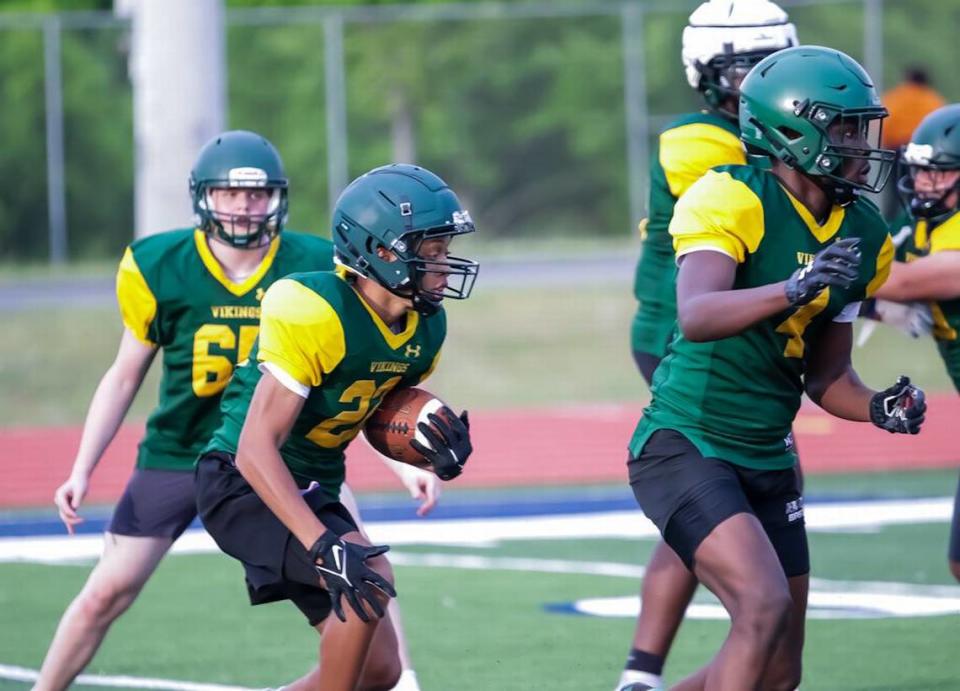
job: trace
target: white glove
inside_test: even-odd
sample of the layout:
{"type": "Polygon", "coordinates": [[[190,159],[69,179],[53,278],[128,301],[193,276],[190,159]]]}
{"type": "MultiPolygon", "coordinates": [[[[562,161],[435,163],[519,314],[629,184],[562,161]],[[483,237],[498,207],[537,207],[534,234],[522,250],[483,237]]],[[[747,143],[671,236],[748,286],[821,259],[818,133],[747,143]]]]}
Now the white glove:
{"type": "Polygon", "coordinates": [[[876,317],[879,321],[894,327],[915,338],[931,335],[933,327],[933,318],[929,304],[920,302],[911,302],[903,303],[880,299],[876,299],[874,307],[876,317]]]}

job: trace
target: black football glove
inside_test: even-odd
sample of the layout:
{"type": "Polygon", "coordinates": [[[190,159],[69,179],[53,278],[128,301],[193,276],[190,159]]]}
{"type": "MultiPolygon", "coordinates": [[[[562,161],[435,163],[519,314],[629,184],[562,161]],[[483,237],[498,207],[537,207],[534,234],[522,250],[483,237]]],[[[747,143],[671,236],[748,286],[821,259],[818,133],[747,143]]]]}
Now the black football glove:
{"type": "Polygon", "coordinates": [[[309,554],[318,575],[322,577],[331,599],[333,611],[341,621],[346,621],[340,597],[345,596],[351,607],[364,622],[370,621],[361,601],[365,600],[379,618],[384,617],[384,609],[374,592],[374,588],[391,597],[397,596],[394,587],[379,574],[367,566],[365,562],[369,558],[383,554],[389,550],[389,545],[366,546],[342,540],[329,530],[320,536],[310,549],[309,554]]]}
{"type": "Polygon", "coordinates": [[[466,410],[458,418],[451,409],[444,407],[442,416],[433,413],[427,414],[431,424],[419,423],[417,428],[429,442],[429,447],[414,439],[410,441],[410,445],[428,460],[435,473],[441,480],[448,481],[460,475],[465,464],[473,449],[469,436],[469,422],[466,410]]]}
{"type": "Polygon", "coordinates": [[[870,411],[871,421],[877,426],[891,433],[910,434],[917,434],[925,418],[926,407],[924,391],[910,384],[909,378],[905,376],[900,376],[895,384],[887,389],[876,394],[871,398],[870,411]]]}
{"type": "Polygon", "coordinates": [[[846,238],[837,241],[817,253],[809,264],[796,270],[787,281],[785,288],[786,297],[792,306],[799,306],[809,303],[825,288],[835,286],[847,289],[858,277],[861,254],[858,247],[859,238],[846,238]]]}

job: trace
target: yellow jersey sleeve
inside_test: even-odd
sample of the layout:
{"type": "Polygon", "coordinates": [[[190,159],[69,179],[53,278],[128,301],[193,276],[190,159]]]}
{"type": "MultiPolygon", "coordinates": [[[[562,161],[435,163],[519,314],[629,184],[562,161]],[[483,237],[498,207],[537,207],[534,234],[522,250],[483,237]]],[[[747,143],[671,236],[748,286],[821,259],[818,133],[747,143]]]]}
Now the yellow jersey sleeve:
{"type": "Polygon", "coordinates": [[[934,254],[940,251],[951,250],[960,250],[960,214],[956,214],[939,226],[930,234],[930,254],[934,254]]]}
{"type": "Polygon", "coordinates": [[[872,297],[886,281],[888,279],[895,254],[895,247],[891,237],[888,233],[878,254],[876,262],[876,271],[874,276],[868,284],[866,290],[866,297],[872,297]]]}
{"type": "Polygon", "coordinates": [[[126,328],[140,341],[151,346],[158,345],[149,338],[149,331],[157,313],[157,300],[148,285],[136,262],[131,249],[127,247],[120,263],[116,280],[116,292],[122,320],[126,328]]]}
{"type": "Polygon", "coordinates": [[[258,361],[279,367],[301,385],[308,387],[319,386],[324,376],[335,368],[345,356],[345,335],[340,317],[327,300],[300,283],[290,279],[280,279],[268,289],[261,303],[258,361]]]}
{"type": "Polygon", "coordinates": [[[761,241],[764,233],[764,216],[761,200],[744,182],[735,179],[727,172],[708,171],[688,189],[676,204],[669,228],[677,258],[695,251],[707,250],[718,251],[728,255],[738,263],[744,262],[747,254],[755,252],[761,241]]]}
{"type": "Polygon", "coordinates": [[[742,144],[737,136],[718,126],[705,123],[692,123],[672,128],[662,133],[660,137],[658,158],[671,193],[675,197],[679,198],[688,188],[714,166],[736,164],[746,164],[746,155],[742,144]]]}

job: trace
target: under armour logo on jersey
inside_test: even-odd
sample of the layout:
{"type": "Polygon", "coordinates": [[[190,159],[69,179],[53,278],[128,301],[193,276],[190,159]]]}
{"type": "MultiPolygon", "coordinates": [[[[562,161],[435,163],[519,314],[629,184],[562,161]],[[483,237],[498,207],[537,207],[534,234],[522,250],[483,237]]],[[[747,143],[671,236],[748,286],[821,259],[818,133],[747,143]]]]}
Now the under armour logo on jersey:
{"type": "Polygon", "coordinates": [[[265,294],[265,290],[261,287],[258,287],[255,293],[255,298],[258,302],[262,300],[265,294]]]}
{"type": "Polygon", "coordinates": [[[415,358],[420,356],[421,350],[421,344],[413,345],[408,344],[405,348],[405,356],[411,358],[415,358]]]}

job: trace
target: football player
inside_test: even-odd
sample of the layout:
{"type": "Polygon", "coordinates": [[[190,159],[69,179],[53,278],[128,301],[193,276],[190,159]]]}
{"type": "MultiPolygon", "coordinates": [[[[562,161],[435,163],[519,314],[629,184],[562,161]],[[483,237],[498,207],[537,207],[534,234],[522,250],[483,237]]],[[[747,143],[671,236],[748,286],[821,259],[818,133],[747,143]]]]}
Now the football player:
{"type": "MultiPolygon", "coordinates": [[[[309,686],[330,691],[391,688],[401,673],[396,641],[385,606],[395,592],[385,546],[371,546],[338,499],[345,472],[344,451],[389,390],[421,383],[435,368],[447,329],[443,298],[468,298],[479,266],[473,261],[449,256],[450,241],[475,229],[454,192],[435,174],[413,165],[391,165],[372,170],[351,183],[337,201],[332,222],[337,271],[294,274],[273,284],[264,296],[259,337],[247,363],[239,367],[222,400],[223,421],[197,463],[196,492],[201,519],[222,550],[243,562],[251,604],[290,599],[322,635],[321,662],[309,686]]],[[[431,445],[417,445],[442,480],[457,477],[472,452],[466,414],[457,417],[447,408],[420,429],[431,445]]]]}
{"type": "Polygon", "coordinates": [[[634,494],[646,515],[657,525],[666,542],[730,613],[732,624],[724,644],[711,663],[674,688],[793,689],[799,684],[809,573],[809,559],[791,429],[803,393],[832,414],[898,433],[918,433],[926,410],[923,393],[904,378],[880,393],[863,386],[850,365],[851,324],[862,300],[874,294],[888,275],[894,248],[875,206],[859,197],[860,190],[880,191],[896,156],[878,147],[881,122],[886,113],[867,73],[854,60],[836,50],[811,46],[789,48],[762,59],[740,84],[740,135],[750,153],[768,157],[768,167],[736,165],[717,167],[695,182],[678,201],[669,227],[678,259],[677,294],[679,332],[654,377],[652,398],[630,442],[629,475],[634,494]]]}
{"type": "MultiPolygon", "coordinates": [[[[635,273],[634,292],[639,305],[631,329],[631,345],[635,362],[649,386],[658,363],[663,358],[676,323],[675,256],[668,228],[677,199],[701,176],[715,166],[748,162],[739,135],[739,85],[750,69],[763,58],[776,51],[799,44],[795,28],[784,11],[768,0],[711,0],[702,4],[691,14],[682,35],[682,60],[689,85],[701,95],[706,108],[673,121],[660,135],[658,155],[652,164],[648,219],[641,227],[643,231],[642,253],[635,273]]],[[[616,689],[632,684],[658,687],[663,664],[698,582],[666,544],[659,542],[648,563],[642,587],[642,606],[628,659],[616,689]]]]}
{"type": "MultiPolygon", "coordinates": [[[[960,104],[950,104],[935,111],[924,119],[913,134],[901,157],[908,172],[898,182],[898,190],[908,203],[914,229],[901,248],[903,261],[894,262],[888,281],[876,292],[877,306],[882,306],[881,299],[901,302],[913,314],[915,302],[928,303],[933,321],[933,337],[955,387],[960,392],[960,269],[960,122],[960,104]]],[[[958,487],[954,508],[948,560],[952,574],[960,581],[960,487],[958,487]]],[[[875,310],[882,319],[885,309],[875,310]]]]}
{"type": "MultiPolygon", "coordinates": [[[[257,335],[262,295],[272,282],[291,272],[332,268],[332,246],[329,240],[285,230],[288,184],[280,156],[270,142],[258,134],[229,130],[202,147],[191,173],[190,188],[198,227],[161,233],[134,242],[124,253],[117,276],[117,295],[124,329],[116,358],[101,380],[92,400],[71,475],[55,492],[55,504],[70,533],[83,519],[79,511],[95,468],[123,420],[157,351],[162,349],[163,370],[158,405],[149,418],[135,468],[106,531],[104,553],[79,594],[64,613],[44,661],[35,689],[64,690],[92,659],[112,623],[131,605],[170,547],[196,516],[192,465],[220,420],[219,401],[236,363],[246,358],[257,335]]],[[[419,486],[435,502],[433,482],[412,476],[404,466],[405,484],[415,492],[419,486]]]]}

